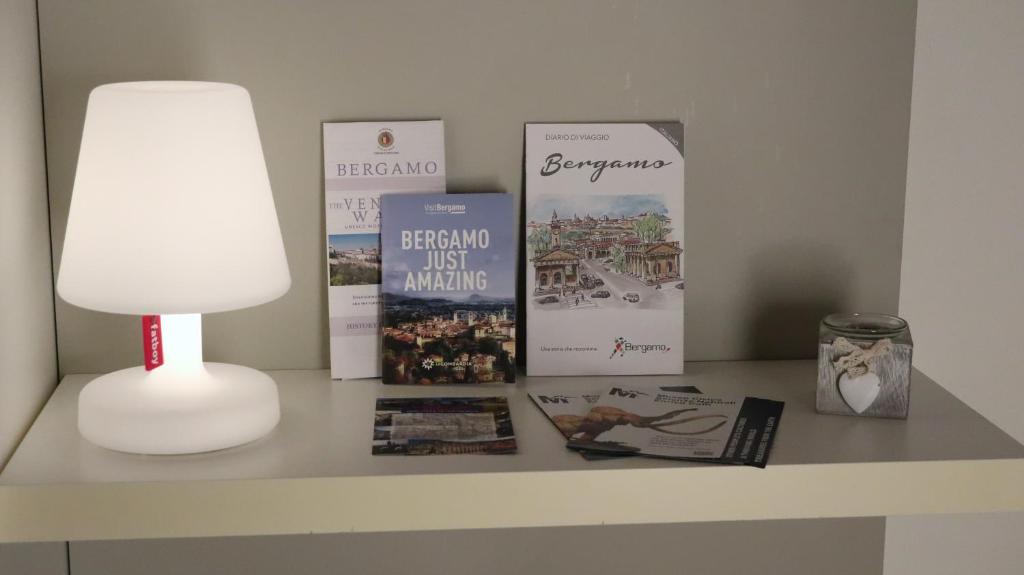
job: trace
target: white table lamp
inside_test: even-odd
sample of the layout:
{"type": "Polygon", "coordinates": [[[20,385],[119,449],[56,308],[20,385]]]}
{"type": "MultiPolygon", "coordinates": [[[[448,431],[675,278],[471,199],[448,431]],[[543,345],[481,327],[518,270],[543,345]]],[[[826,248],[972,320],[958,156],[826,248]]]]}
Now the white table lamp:
{"type": "Polygon", "coordinates": [[[202,362],[201,314],[254,306],[278,298],[289,289],[291,280],[251,101],[245,88],[228,84],[200,82],[134,82],[99,86],[89,98],[57,287],[63,300],[81,307],[113,313],[162,316],[153,336],[162,336],[163,365],[149,371],[141,366],[106,374],[88,383],[79,396],[79,430],[88,441],[113,450],[151,454],[179,454],[216,450],[252,441],[274,429],[280,417],[277,387],[268,375],[242,366],[202,362]]]}

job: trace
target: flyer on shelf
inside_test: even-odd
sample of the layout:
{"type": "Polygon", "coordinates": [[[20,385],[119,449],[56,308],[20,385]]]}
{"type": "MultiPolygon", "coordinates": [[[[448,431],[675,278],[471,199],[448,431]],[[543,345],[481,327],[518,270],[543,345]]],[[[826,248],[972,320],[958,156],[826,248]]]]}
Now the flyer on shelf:
{"type": "MultiPolygon", "coordinates": [[[[532,392],[528,394],[531,400],[566,439],[570,439],[575,433],[592,407],[602,396],[601,392],[579,393],[564,393],[553,389],[548,391],[532,392]]],[[[587,460],[599,460],[630,455],[625,453],[604,453],[591,451],[584,449],[576,450],[587,460]]],[[[670,391],[680,391],[701,394],[700,390],[694,386],[668,386],[660,389],[670,391]]]]}
{"type": "Polygon", "coordinates": [[[524,220],[526,249],[525,308],[527,326],[526,359],[528,375],[611,375],[678,374],[683,372],[683,316],[684,288],[683,265],[684,179],[683,124],[676,122],[657,123],[533,124],[526,125],[526,195],[524,220]]]}
{"type": "Polygon", "coordinates": [[[614,386],[598,399],[567,442],[570,448],[607,453],[635,454],[664,458],[765,467],[784,407],[782,402],[750,397],[732,398],[655,389],[638,389],[614,386]]]}
{"type": "Polygon", "coordinates": [[[506,397],[474,397],[467,398],[377,398],[374,427],[372,453],[376,455],[506,454],[515,454],[517,447],[506,397]]]}
{"type": "Polygon", "coordinates": [[[443,122],[436,121],[364,122],[323,123],[324,189],[325,196],[331,376],[336,379],[379,377],[381,364],[379,319],[381,262],[379,235],[381,195],[398,192],[445,192],[445,155],[443,122]]]}
{"type": "MultiPolygon", "coordinates": [[[[603,396],[600,391],[573,393],[566,393],[553,389],[545,391],[529,392],[529,397],[566,439],[570,439],[592,407],[603,396]]],[[[699,394],[703,393],[696,386],[669,386],[659,388],[664,391],[675,391],[699,394]]]]}

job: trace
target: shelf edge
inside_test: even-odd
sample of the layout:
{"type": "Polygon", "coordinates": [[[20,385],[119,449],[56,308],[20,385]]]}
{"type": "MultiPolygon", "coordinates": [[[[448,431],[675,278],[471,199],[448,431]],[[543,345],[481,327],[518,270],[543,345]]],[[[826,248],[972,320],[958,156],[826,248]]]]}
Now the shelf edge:
{"type": "Polygon", "coordinates": [[[468,529],[883,516],[913,514],[1014,511],[1024,510],[1024,459],[796,465],[770,466],[766,469],[709,466],[650,469],[384,476],[54,485],[0,485],[0,542],[59,541],[468,529]]]}

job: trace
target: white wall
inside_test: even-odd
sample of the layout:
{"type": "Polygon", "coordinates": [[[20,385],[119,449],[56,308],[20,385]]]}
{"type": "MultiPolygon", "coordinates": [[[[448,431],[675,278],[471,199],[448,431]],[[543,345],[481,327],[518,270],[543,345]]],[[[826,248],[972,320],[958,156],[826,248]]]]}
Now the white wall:
{"type": "MultiPolygon", "coordinates": [[[[35,4],[34,0],[0,0],[0,416],[0,470],[56,385],[57,370],[50,262],[50,251],[38,42],[35,4]]],[[[0,574],[39,575],[66,574],[65,545],[61,543],[0,545],[0,574]]]]}
{"type": "MultiPolygon", "coordinates": [[[[979,2],[921,0],[918,9],[902,269],[900,312],[910,323],[915,341],[915,365],[1019,440],[1024,442],[1024,333],[1024,81],[1024,2],[1006,0],[979,2]]],[[[887,524],[885,574],[1021,573],[1024,566],[1024,514],[891,518],[887,524]]]]}
{"type": "Polygon", "coordinates": [[[39,58],[35,3],[30,0],[1,0],[0,5],[0,247],[0,402],[0,470],[56,384],[56,356],[48,218],[39,58]]]}

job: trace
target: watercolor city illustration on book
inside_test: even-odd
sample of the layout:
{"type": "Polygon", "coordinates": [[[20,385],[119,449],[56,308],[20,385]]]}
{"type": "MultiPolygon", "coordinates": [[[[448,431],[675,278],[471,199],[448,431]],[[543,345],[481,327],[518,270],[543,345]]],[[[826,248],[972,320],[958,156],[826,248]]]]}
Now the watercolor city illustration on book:
{"type": "Polygon", "coordinates": [[[654,194],[621,196],[611,195],[570,196],[560,195],[542,195],[531,203],[528,217],[526,241],[529,265],[533,266],[534,285],[528,287],[531,294],[531,310],[577,310],[614,308],[657,309],[677,308],[682,303],[684,282],[681,272],[681,250],[679,239],[673,239],[673,223],[662,198],[654,194]]]}
{"type": "Polygon", "coordinates": [[[383,382],[394,384],[461,384],[514,382],[516,342],[515,247],[511,197],[504,194],[463,194],[414,196],[394,195],[383,198],[387,214],[382,228],[383,272],[383,382]],[[455,211],[435,210],[436,206],[459,208],[455,211]]]}

